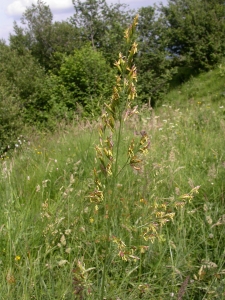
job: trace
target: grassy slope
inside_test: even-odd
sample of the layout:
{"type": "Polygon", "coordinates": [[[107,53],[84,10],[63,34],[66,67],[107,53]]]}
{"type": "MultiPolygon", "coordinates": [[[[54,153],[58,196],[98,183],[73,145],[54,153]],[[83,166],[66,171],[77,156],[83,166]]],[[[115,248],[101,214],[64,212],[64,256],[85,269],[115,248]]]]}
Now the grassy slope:
{"type": "Polygon", "coordinates": [[[144,110],[139,119],[129,124],[124,134],[124,152],[127,151],[126,140],[135,137],[140,130],[146,130],[151,140],[151,147],[142,173],[137,174],[130,169],[125,169],[118,181],[118,188],[111,204],[96,211],[86,197],[92,186],[92,169],[96,164],[94,158],[94,145],[97,138],[91,125],[84,128],[71,128],[57,133],[53,136],[34,139],[12,158],[2,161],[1,168],[0,195],[1,202],[0,229],[0,299],[83,299],[100,299],[102,269],[106,266],[107,270],[105,299],[223,299],[225,282],[225,245],[224,190],[225,180],[225,100],[222,94],[225,89],[224,80],[217,69],[192,80],[167,95],[164,106],[155,110],[144,110]],[[166,224],[160,231],[163,236],[161,242],[157,239],[152,243],[143,239],[142,220],[153,219],[153,209],[157,205],[165,204],[170,212],[175,211],[174,221],[166,224]],[[190,203],[176,209],[172,206],[173,201],[182,202],[180,196],[186,194],[196,186],[200,186],[199,192],[190,203]],[[134,257],[124,261],[119,254],[118,238],[124,242],[129,250],[134,252],[134,257]],[[106,243],[105,236],[109,229],[112,239],[108,250],[107,263],[104,265],[106,243]],[[112,223],[107,222],[107,215],[110,208],[113,214],[112,223]]]}

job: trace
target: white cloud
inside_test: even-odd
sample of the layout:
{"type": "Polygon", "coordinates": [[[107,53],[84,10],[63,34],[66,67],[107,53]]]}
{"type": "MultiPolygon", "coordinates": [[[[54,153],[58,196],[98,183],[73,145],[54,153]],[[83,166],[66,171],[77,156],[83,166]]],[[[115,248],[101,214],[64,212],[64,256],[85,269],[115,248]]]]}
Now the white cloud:
{"type": "Polygon", "coordinates": [[[26,7],[31,5],[33,1],[27,0],[19,0],[15,1],[8,5],[7,10],[8,15],[13,16],[17,16],[15,17],[19,16],[25,11],[26,7]]]}
{"type": "Polygon", "coordinates": [[[49,0],[45,2],[50,6],[50,8],[54,11],[63,12],[67,11],[72,8],[73,8],[73,5],[71,0],[49,0]]]}
{"type": "MultiPolygon", "coordinates": [[[[26,8],[31,6],[33,2],[35,5],[37,2],[37,0],[16,0],[7,6],[7,12],[9,16],[17,17],[22,15],[22,14],[26,9],[26,8]]],[[[50,6],[51,11],[57,13],[63,13],[68,11],[72,9],[73,7],[72,1],[70,0],[46,0],[43,2],[50,6]]]]}
{"type": "MultiPolygon", "coordinates": [[[[7,7],[7,14],[12,17],[16,18],[20,17],[25,10],[33,4],[31,3],[37,4],[37,0],[13,0],[15,1],[10,0],[12,1],[7,7]]],[[[56,14],[58,15],[70,12],[73,13],[74,11],[72,0],[42,0],[48,5],[49,5],[53,15],[56,14]]],[[[157,3],[162,2],[164,3],[168,1],[166,0],[137,0],[107,0],[108,3],[122,3],[130,5],[131,8],[137,8],[143,6],[152,5],[156,2],[157,3]]]]}

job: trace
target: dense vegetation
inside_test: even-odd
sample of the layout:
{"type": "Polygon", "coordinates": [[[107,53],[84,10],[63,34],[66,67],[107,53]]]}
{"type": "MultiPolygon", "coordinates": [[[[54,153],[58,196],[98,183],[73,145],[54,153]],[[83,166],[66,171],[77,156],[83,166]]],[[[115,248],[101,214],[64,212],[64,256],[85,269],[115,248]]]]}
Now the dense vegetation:
{"type": "Polygon", "coordinates": [[[223,299],[225,280],[224,188],[225,168],[225,128],[224,81],[225,73],[223,49],[223,3],[219,1],[209,1],[173,0],[169,1],[167,6],[140,8],[138,17],[124,5],[119,4],[108,6],[104,0],[89,0],[84,2],[74,0],[75,15],[68,21],[52,23],[52,14],[48,6],[41,1],[27,9],[21,20],[22,27],[15,23],[9,45],[0,42],[0,137],[1,149],[0,182],[0,241],[0,292],[2,299],[109,299],[157,299],[223,299]],[[214,39],[217,29],[222,38],[219,42],[214,39]],[[202,10],[200,19],[194,12],[202,10]]]}
{"type": "Polygon", "coordinates": [[[88,193],[93,190],[92,173],[93,167],[99,167],[95,160],[94,146],[98,140],[96,127],[93,123],[81,122],[76,126],[69,125],[65,128],[57,128],[54,134],[33,136],[29,142],[20,139],[12,158],[5,157],[1,165],[0,195],[1,199],[0,236],[0,255],[1,271],[0,289],[2,299],[83,299],[101,299],[102,274],[104,265],[108,214],[112,212],[110,238],[111,245],[108,252],[104,299],[188,299],[224,299],[225,263],[224,191],[225,165],[225,113],[224,96],[220,94],[224,86],[224,73],[218,68],[189,81],[165,96],[164,105],[153,110],[144,108],[135,119],[128,122],[123,132],[123,142],[120,150],[121,160],[127,152],[127,142],[134,138],[140,139],[139,131],[145,130],[150,135],[150,149],[146,157],[143,171],[138,174],[128,166],[118,179],[113,201],[105,210],[98,203],[99,211],[95,210],[95,203],[91,203],[87,197],[88,193]],[[170,212],[175,212],[174,220],[160,229],[161,240],[145,241],[140,233],[142,220],[152,219],[152,205],[171,204],[177,201],[177,208],[170,207],[170,212]],[[198,192],[191,201],[184,205],[191,190],[200,185],[198,192]],[[121,238],[120,250],[115,236],[121,238]]]}
{"type": "MultiPolygon", "coordinates": [[[[14,31],[10,34],[8,46],[2,39],[0,43],[0,74],[1,78],[0,87],[0,154],[4,153],[6,149],[13,147],[19,134],[24,134],[26,126],[43,130],[54,130],[59,122],[67,123],[79,117],[94,118],[100,114],[103,103],[108,102],[114,79],[115,73],[113,67],[119,52],[123,53],[127,50],[123,38],[124,32],[133,17],[137,12],[130,10],[129,6],[119,3],[110,5],[104,0],[73,1],[74,13],[68,20],[53,23],[53,16],[49,6],[40,0],[26,9],[19,23],[14,22],[14,31]]],[[[135,58],[139,78],[137,83],[138,97],[135,101],[140,104],[148,103],[151,107],[162,103],[163,98],[169,87],[173,87],[185,81],[189,76],[212,68],[220,62],[224,54],[225,33],[224,18],[224,6],[223,1],[189,0],[170,0],[166,6],[162,5],[158,7],[143,7],[138,10],[139,18],[136,35],[139,51],[135,58]]]]}

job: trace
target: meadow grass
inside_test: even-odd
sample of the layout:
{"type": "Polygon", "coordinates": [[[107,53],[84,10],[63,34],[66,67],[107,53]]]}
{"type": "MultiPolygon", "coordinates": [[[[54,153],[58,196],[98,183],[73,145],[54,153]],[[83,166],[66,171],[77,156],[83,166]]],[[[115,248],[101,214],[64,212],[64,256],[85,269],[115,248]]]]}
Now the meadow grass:
{"type": "MultiPolygon", "coordinates": [[[[143,129],[149,134],[151,143],[144,167],[140,174],[129,166],[126,167],[114,193],[115,200],[111,204],[112,215],[109,236],[112,241],[109,246],[107,258],[107,270],[105,282],[105,299],[179,299],[223,299],[225,282],[224,256],[225,234],[224,196],[225,158],[224,142],[225,134],[225,108],[221,102],[204,102],[197,98],[195,103],[176,106],[178,97],[173,105],[169,102],[156,110],[143,109],[142,113],[124,127],[124,149],[122,142],[121,153],[127,153],[125,141],[139,135],[143,129]],[[143,239],[141,229],[141,220],[151,216],[152,204],[170,203],[177,201],[177,209],[171,208],[176,213],[173,220],[160,229],[161,239],[155,239],[153,243],[143,239]],[[184,204],[181,196],[200,185],[199,193],[188,203],[184,204]],[[134,255],[126,260],[121,259],[123,244],[133,247],[134,255]],[[187,277],[187,284],[182,286],[187,277]]],[[[94,147],[98,138],[94,124],[82,128],[69,127],[51,136],[47,136],[32,140],[10,158],[2,161],[0,187],[1,199],[0,236],[1,234],[0,253],[1,278],[0,283],[1,299],[100,299],[102,274],[104,265],[107,228],[107,212],[102,208],[97,213],[87,197],[93,185],[92,171],[96,164],[94,147]]]]}
{"type": "MultiPolygon", "coordinates": [[[[29,143],[25,143],[8,158],[4,158],[1,163],[0,204],[1,213],[0,218],[0,289],[1,299],[102,299],[112,300],[155,299],[225,299],[225,228],[224,198],[225,158],[225,107],[223,103],[223,74],[218,69],[194,79],[168,94],[165,99],[163,106],[154,110],[143,107],[140,113],[119,126],[122,119],[121,110],[112,131],[108,126],[104,140],[102,130],[99,141],[98,126],[99,122],[76,126],[68,126],[53,134],[31,138],[29,143]],[[139,149],[147,150],[144,140],[147,135],[150,141],[149,152],[137,164],[139,149]],[[116,143],[115,159],[111,159],[111,142],[111,135],[114,145],[116,143]],[[107,163],[112,165],[101,164],[103,157],[107,163]]],[[[106,121],[110,119],[111,102],[108,111],[106,121]]],[[[120,64],[125,59],[120,56],[120,64]]]]}

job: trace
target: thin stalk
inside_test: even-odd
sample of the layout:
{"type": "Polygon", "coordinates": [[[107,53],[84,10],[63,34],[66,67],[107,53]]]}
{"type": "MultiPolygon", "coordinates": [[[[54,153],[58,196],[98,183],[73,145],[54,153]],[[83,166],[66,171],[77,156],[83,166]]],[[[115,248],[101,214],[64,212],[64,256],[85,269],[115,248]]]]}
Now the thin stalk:
{"type": "MultiPolygon", "coordinates": [[[[103,267],[102,283],[101,288],[101,295],[100,299],[103,300],[104,298],[104,289],[106,276],[107,268],[107,263],[109,251],[109,244],[110,232],[110,228],[112,216],[111,210],[109,208],[107,221],[106,228],[106,240],[105,259],[103,267]]],[[[112,193],[110,198],[110,202],[111,204],[114,200],[115,193],[116,181],[118,170],[118,164],[120,145],[121,140],[122,124],[122,114],[121,112],[119,120],[119,124],[118,137],[116,143],[116,150],[115,167],[113,171],[112,186],[112,193]]]]}
{"type": "MultiPolygon", "coordinates": [[[[118,134],[116,142],[116,150],[115,165],[112,176],[113,176],[112,180],[112,184],[111,189],[112,187],[112,193],[110,199],[110,203],[114,202],[116,186],[116,180],[120,172],[118,172],[119,162],[119,156],[121,140],[123,126],[122,109],[119,114],[119,125],[118,134]]],[[[107,221],[106,242],[106,246],[105,259],[103,267],[102,285],[101,288],[101,298],[99,299],[103,300],[104,298],[104,290],[106,275],[107,270],[107,266],[106,266],[108,258],[109,250],[109,245],[110,231],[112,216],[111,210],[109,208],[107,221]]],[[[121,97],[122,99],[125,97],[121,97]]]]}
{"type": "Polygon", "coordinates": [[[115,165],[115,169],[113,175],[113,190],[115,186],[115,180],[118,174],[118,161],[119,157],[120,145],[121,140],[122,124],[122,113],[119,120],[119,126],[118,135],[116,147],[116,152],[115,165]]]}

